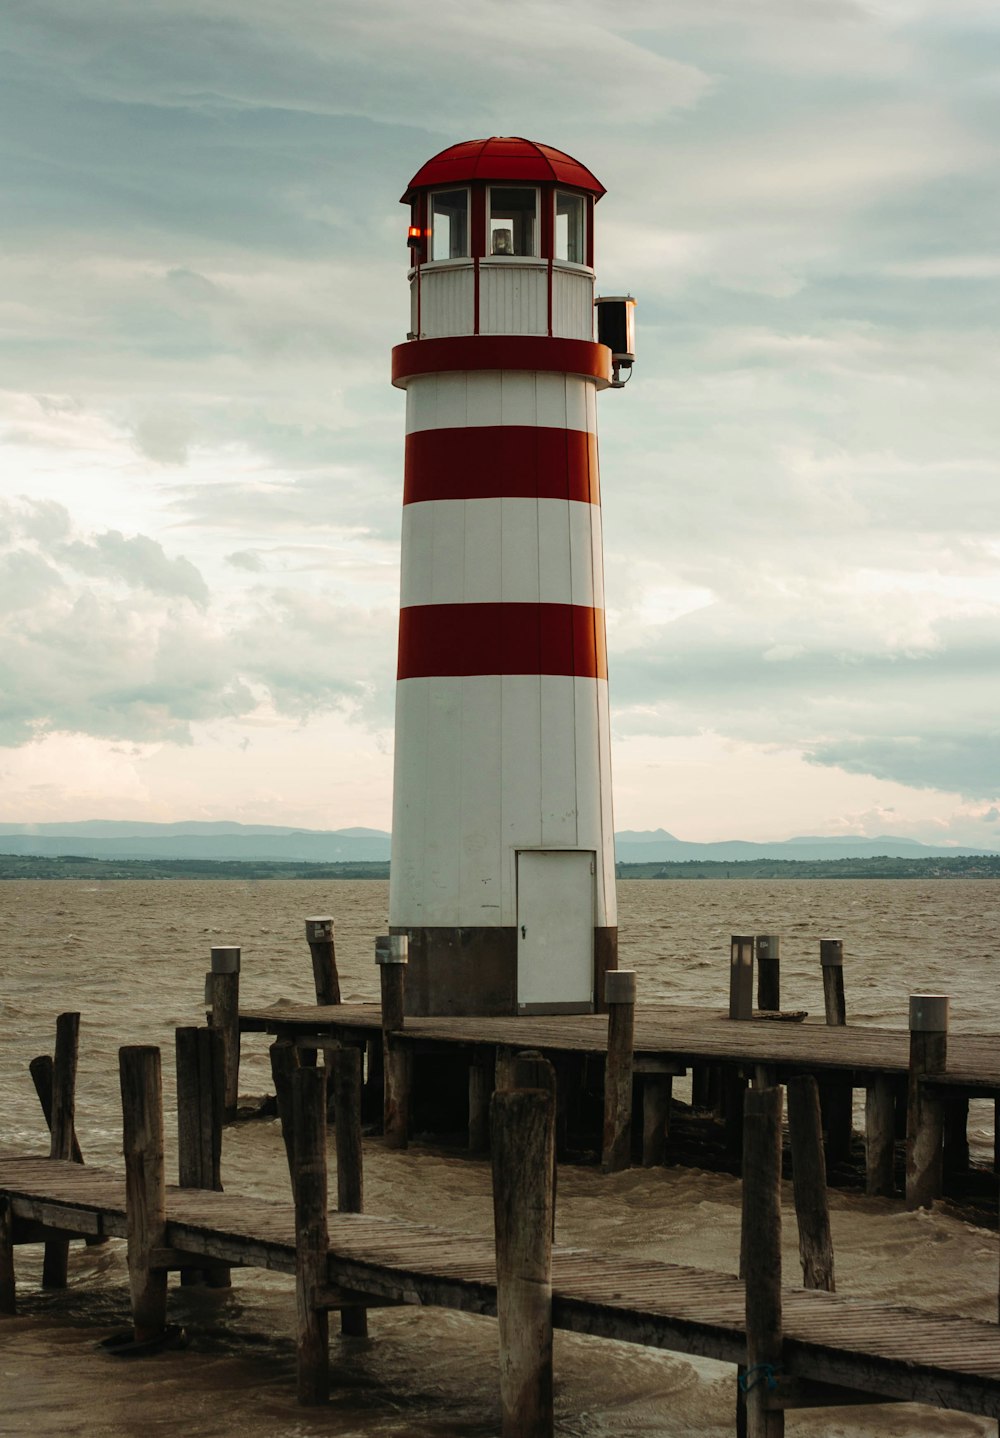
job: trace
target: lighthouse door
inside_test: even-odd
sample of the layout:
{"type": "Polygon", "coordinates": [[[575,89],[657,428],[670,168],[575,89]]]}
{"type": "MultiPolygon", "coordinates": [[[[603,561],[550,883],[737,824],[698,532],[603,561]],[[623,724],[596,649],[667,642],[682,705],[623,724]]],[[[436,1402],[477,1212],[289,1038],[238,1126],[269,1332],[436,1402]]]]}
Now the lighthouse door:
{"type": "Polygon", "coordinates": [[[517,852],[517,999],[520,1012],[591,1012],[593,1007],[594,971],[595,853],[590,851],[536,850],[517,852]]]}

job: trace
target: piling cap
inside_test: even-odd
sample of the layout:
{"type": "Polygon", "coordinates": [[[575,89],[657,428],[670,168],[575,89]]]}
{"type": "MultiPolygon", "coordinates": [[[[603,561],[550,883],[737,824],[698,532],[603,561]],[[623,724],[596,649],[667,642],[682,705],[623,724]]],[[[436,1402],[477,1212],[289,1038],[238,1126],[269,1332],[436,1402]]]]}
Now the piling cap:
{"type": "Polygon", "coordinates": [[[308,942],[318,942],[333,939],[333,920],[331,916],[310,918],[305,919],[306,936],[308,942]]]}
{"type": "Polygon", "coordinates": [[[634,1004],[636,999],[636,975],[634,971],[620,970],[609,970],[605,975],[605,1002],[609,1004],[634,1004]]]}
{"type": "Polygon", "coordinates": [[[909,1028],[911,1032],[930,1032],[947,1033],[949,1024],[950,997],[945,995],[919,994],[909,996],[909,1028]]]}
{"type": "Polygon", "coordinates": [[[834,939],[820,939],[820,959],[821,967],[843,967],[843,941],[834,939]]]}
{"type": "Polygon", "coordinates": [[[241,962],[241,948],[234,946],[212,946],[210,951],[211,955],[211,973],[216,974],[232,974],[240,972],[241,962]]]}
{"type": "Polygon", "coordinates": [[[409,939],[407,934],[396,934],[388,936],[378,936],[375,941],[375,960],[377,965],[402,964],[408,964],[408,949],[409,939]]]}

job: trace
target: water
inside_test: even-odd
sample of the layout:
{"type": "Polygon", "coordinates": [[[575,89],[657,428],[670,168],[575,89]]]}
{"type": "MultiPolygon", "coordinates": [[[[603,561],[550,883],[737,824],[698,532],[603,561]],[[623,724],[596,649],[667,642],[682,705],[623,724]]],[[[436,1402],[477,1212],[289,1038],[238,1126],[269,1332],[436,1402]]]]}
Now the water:
{"type": "MultiPolygon", "coordinates": [[[[299,1408],[294,1399],[293,1296],[289,1279],[236,1271],[230,1294],[171,1288],[171,1317],[189,1328],[190,1348],[128,1363],[107,1356],[97,1342],[129,1321],[123,1245],[72,1249],[68,1295],[39,1292],[40,1249],[18,1249],[20,1316],[0,1321],[0,1435],[240,1435],[251,1438],[290,1438],[315,1434],[469,1438],[498,1432],[495,1322],[437,1311],[381,1310],[370,1315],[372,1339],[332,1341],[333,1399],[322,1413],[299,1408]]],[[[169,1174],[174,1148],[172,1053],[174,1026],[202,1021],[201,990],[211,944],[243,945],[242,1001],[251,1004],[313,997],[303,918],[333,912],[342,987],[346,1000],[377,997],[372,938],[386,927],[387,885],[380,882],[24,882],[0,884],[0,1085],[5,1149],[43,1150],[45,1132],[26,1066],[33,1055],[51,1049],[57,1012],[78,1009],[82,1015],[77,1124],[84,1156],[93,1163],[121,1163],[116,1049],[123,1043],[154,1042],[163,1046],[169,1174]]],[[[730,933],[781,933],[783,1005],[823,1012],[817,941],[843,939],[849,1020],[905,1026],[909,992],[950,992],[955,1030],[1000,1032],[1000,997],[992,983],[991,957],[1000,922],[1000,884],[989,881],[811,882],[633,881],[620,884],[622,965],[637,969],[640,995],[648,1001],[727,1004],[730,933]]],[[[996,1321],[998,1238],[946,1210],[906,1215],[897,1203],[833,1193],[831,1199],[839,1290],[996,1321]]],[[[730,1367],[569,1335],[556,1335],[556,1410],[559,1435],[731,1438],[735,1375],[730,1367]]],[[[739,1186],[730,1176],[674,1169],[603,1176],[590,1169],[566,1168],[560,1174],[558,1236],[561,1242],[735,1272],[739,1245],[739,1186]]],[[[419,1147],[392,1155],[365,1141],[365,1207],[472,1232],[490,1232],[491,1204],[487,1165],[419,1147]]],[[[821,1437],[996,1433],[991,1421],[898,1405],[789,1415],[788,1433],[821,1437]]],[[[222,1178],[229,1189],[285,1198],[288,1183],[280,1132],[263,1121],[225,1132],[222,1178]]],[[[270,1087],[265,1037],[246,1037],[240,1090],[260,1094],[270,1087]]],[[[970,1128],[976,1152],[988,1154],[992,1134],[989,1106],[974,1103],[970,1128]]],[[[783,1236],[786,1280],[798,1274],[794,1221],[789,1211],[783,1236]]]]}

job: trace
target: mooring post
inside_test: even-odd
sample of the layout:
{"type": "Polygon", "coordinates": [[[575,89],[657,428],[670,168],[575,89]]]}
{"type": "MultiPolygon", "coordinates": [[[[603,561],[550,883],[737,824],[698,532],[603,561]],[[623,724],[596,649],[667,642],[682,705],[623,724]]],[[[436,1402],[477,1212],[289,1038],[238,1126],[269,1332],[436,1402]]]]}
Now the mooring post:
{"type": "Polygon", "coordinates": [[[404,997],[406,968],[408,961],[408,935],[402,934],[376,939],[376,962],[380,968],[381,1014],[383,1038],[384,1088],[383,1130],[386,1147],[404,1150],[408,1143],[411,1073],[411,1059],[409,1049],[396,1037],[404,1025],[404,997]]]}
{"type": "Polygon", "coordinates": [[[742,1380],[746,1401],[748,1438],[781,1438],[784,1433],[784,1413],[768,1406],[781,1367],[783,1342],[781,1292],[781,1202],[780,1198],[782,1094],[780,1087],[748,1090],[745,1097],[743,1163],[745,1240],[743,1244],[745,1268],[747,1368],[742,1380]]]}
{"type": "Polygon", "coordinates": [[[793,1186],[804,1287],[834,1292],[834,1255],[830,1220],[818,1085],[812,1074],[790,1077],[787,1084],[793,1186]]]}
{"type": "Polygon", "coordinates": [[[294,1188],[295,1170],[293,1092],[292,1085],[294,1072],[299,1068],[298,1052],[292,1040],[286,1037],[280,1037],[268,1048],[272,1077],[275,1087],[277,1108],[291,1181],[294,1188]]]}
{"type": "Polygon", "coordinates": [[[950,1001],[948,996],[922,994],[909,996],[910,1049],[908,1081],[906,1159],[906,1209],[911,1210],[930,1206],[942,1193],[943,1170],[944,1101],[941,1093],[932,1091],[923,1079],[944,1072],[947,1064],[947,1040],[950,1001]]]}
{"type": "Polygon", "coordinates": [[[605,1096],[602,1153],[602,1169],[605,1173],[622,1171],[631,1165],[631,1146],[634,1032],[636,991],[635,971],[611,970],[605,974],[605,1001],[608,1007],[608,1043],[605,1067],[605,1096]]]}
{"type": "MultiPolygon", "coordinates": [[[[75,1116],[75,1095],[80,1017],[80,1013],[62,1013],[57,1018],[51,1090],[50,1159],[72,1160],[74,1156],[75,1116]]],[[[42,1286],[48,1289],[64,1289],[67,1283],[69,1242],[66,1238],[48,1240],[44,1246],[42,1286]]]]}
{"type": "Polygon", "coordinates": [[[123,1110],[123,1147],[126,1177],[127,1251],[135,1342],[144,1342],[157,1337],[164,1332],[166,1317],[167,1269],[151,1266],[152,1250],[164,1248],[166,1219],[162,1085],[160,1049],[149,1046],[130,1046],[119,1049],[120,1084],[123,1110]]]}
{"type": "Polygon", "coordinates": [[[342,1003],[335,951],[333,918],[329,916],[305,919],[306,936],[311,954],[317,1006],[338,1005],[342,1003]]]}
{"type": "Polygon", "coordinates": [[[206,978],[206,1001],[209,1007],[209,1024],[221,1032],[223,1045],[224,1085],[224,1115],[227,1122],[237,1117],[240,1053],[239,1005],[239,976],[241,964],[241,948],[236,946],[211,946],[211,969],[206,978]]]}
{"type": "MultiPolygon", "coordinates": [[[[207,1027],[178,1027],[175,1032],[178,1139],[178,1181],[180,1187],[221,1191],[221,1150],[224,1097],[223,1051],[221,1032],[207,1027]]],[[[231,1286],[230,1267],[224,1264],[207,1264],[204,1269],[186,1268],[181,1270],[181,1286],[190,1286],[205,1283],[218,1288],[231,1286]]]]}
{"type": "MultiPolygon", "coordinates": [[[[361,1213],[363,1209],[363,1161],[361,1103],[362,1074],[361,1054],[358,1048],[352,1045],[326,1051],[326,1058],[331,1067],[337,1167],[337,1211],[344,1213],[361,1213]]],[[[345,1336],[368,1337],[367,1311],[362,1305],[341,1309],[341,1331],[345,1336]]]]}
{"type": "MultiPolygon", "coordinates": [[[[52,1123],[52,1100],[54,1061],[50,1054],[35,1056],[29,1063],[29,1071],[43,1114],[46,1125],[51,1135],[52,1123]]],[[[71,1156],[76,1163],[83,1163],[83,1156],[74,1130],[71,1156]]]]}
{"type": "MultiPolygon", "coordinates": [[[[827,1160],[830,1165],[846,1161],[850,1158],[853,1118],[853,1092],[849,1077],[830,1074],[820,1086],[821,1105],[827,1136],[827,1160]]],[[[846,1011],[843,966],[843,942],[835,939],[822,939],[820,943],[820,959],[823,981],[825,1014],[827,1026],[846,1027],[846,1011]]]]}
{"type": "Polygon", "coordinates": [[[866,1193],[870,1196],[893,1196],[895,1189],[894,1165],[895,1160],[895,1087],[889,1075],[875,1075],[866,1090],[865,1124],[866,1176],[866,1193]]]}
{"type": "Polygon", "coordinates": [[[755,955],[757,970],[757,1010],[771,1012],[780,1012],[780,935],[756,935],[755,940],[755,955]]]}
{"type": "Polygon", "coordinates": [[[301,1067],[295,1071],[292,1082],[295,1160],[294,1187],[296,1250],[297,1378],[298,1401],[305,1405],[324,1405],[329,1399],[329,1312],[316,1304],[327,1282],[329,1241],[327,1215],[326,1111],[326,1080],[321,1068],[301,1067]]]}
{"type": "Polygon", "coordinates": [[[490,1105],[497,1282],[497,1305],[500,1360],[500,1390],[503,1438],[552,1438],[554,1424],[553,1405],[551,1263],[554,1206],[552,1186],[555,1115],[552,1095],[541,1090],[497,1090],[490,1105]]]}
{"type": "Polygon", "coordinates": [[[754,940],[753,936],[741,936],[735,935],[731,937],[729,1019],[734,1020],[751,1020],[753,1013],[753,962],[754,940]]]}

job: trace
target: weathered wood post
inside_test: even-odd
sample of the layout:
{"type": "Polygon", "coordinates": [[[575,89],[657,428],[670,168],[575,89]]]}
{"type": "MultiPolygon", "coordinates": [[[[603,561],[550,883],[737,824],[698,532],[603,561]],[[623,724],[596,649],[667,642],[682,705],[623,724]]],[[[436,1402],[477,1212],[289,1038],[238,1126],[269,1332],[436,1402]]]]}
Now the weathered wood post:
{"type": "Polygon", "coordinates": [[[662,1165],[666,1155],[666,1146],[669,1133],[673,1088],[673,1075],[666,1073],[647,1073],[642,1075],[643,1129],[642,1165],[647,1168],[662,1165]]]}
{"type": "Polygon", "coordinates": [[[826,1023],[831,1026],[846,1026],[846,1007],[843,968],[843,942],[835,939],[821,939],[820,944],[820,959],[823,982],[826,1023]]]}
{"type": "MultiPolygon", "coordinates": [[[[57,1018],[51,1093],[50,1159],[72,1160],[74,1156],[75,1118],[75,1097],[80,1017],[80,1013],[62,1013],[57,1018]]],[[[52,1289],[65,1288],[67,1283],[69,1240],[60,1238],[47,1241],[44,1246],[42,1287],[52,1289]]]]}
{"type": "Polygon", "coordinates": [[[14,1254],[12,1201],[4,1195],[0,1200],[0,1314],[9,1315],[16,1315],[16,1292],[14,1254]]]}
{"type": "Polygon", "coordinates": [[[747,1369],[741,1381],[746,1397],[748,1438],[783,1438],[785,1413],[767,1406],[782,1362],[783,1337],[781,1295],[781,1201],[780,1197],[782,1093],[780,1087],[748,1090],[745,1096],[743,1162],[745,1240],[743,1244],[746,1290],[747,1369]]]}
{"type": "MultiPolygon", "coordinates": [[[[359,1213],[363,1212],[363,1161],[361,1103],[362,1075],[361,1054],[358,1048],[352,1045],[326,1051],[326,1062],[330,1063],[334,1109],[337,1168],[337,1203],[339,1212],[359,1213]]],[[[344,1335],[355,1337],[368,1337],[367,1311],[362,1305],[341,1309],[341,1330],[344,1335]]]]}
{"type": "Polygon", "coordinates": [[[793,1185],[804,1287],[834,1292],[834,1255],[830,1220],[818,1085],[813,1075],[798,1075],[789,1079],[787,1085],[793,1185]]]}
{"type": "Polygon", "coordinates": [[[755,940],[755,952],[757,971],[757,1008],[762,1011],[779,1012],[781,1007],[780,996],[780,935],[756,935],[755,940]]]}
{"type": "Polygon", "coordinates": [[[236,946],[211,946],[211,969],[206,978],[206,999],[209,1009],[209,1024],[221,1032],[223,1045],[224,1081],[224,1116],[227,1123],[237,1116],[240,1052],[239,1008],[239,976],[241,964],[241,948],[236,946]]]}
{"type": "Polygon", "coordinates": [[[341,994],[335,953],[334,926],[332,916],[305,919],[306,936],[311,955],[317,1004],[321,1006],[341,1004],[341,994]]]}
{"type": "Polygon", "coordinates": [[[408,1142],[410,1100],[411,1062],[409,1050],[396,1036],[404,1027],[404,998],[406,967],[408,962],[408,935],[390,935],[376,940],[376,962],[380,968],[381,1016],[383,1036],[384,1094],[383,1132],[386,1146],[395,1149],[406,1149],[408,1142]]]}
{"type": "Polygon", "coordinates": [[[471,1154],[485,1153],[489,1146],[489,1114],[491,1097],[495,1086],[495,1059],[492,1054],[486,1055],[477,1050],[470,1063],[468,1081],[468,1149],[471,1154]]]}
{"type": "MultiPolygon", "coordinates": [[[[222,1191],[221,1158],[224,1092],[223,1050],[221,1033],[213,1028],[179,1027],[175,1031],[178,1138],[178,1182],[181,1187],[222,1191]]],[[[228,1287],[231,1283],[230,1267],[223,1264],[207,1264],[205,1269],[183,1268],[180,1279],[182,1287],[206,1282],[213,1287],[228,1287]]]]}
{"type": "Polygon", "coordinates": [[[319,1304],[327,1282],[329,1244],[327,1214],[326,1109],[326,1080],[321,1068],[300,1066],[292,1076],[295,1159],[294,1186],[296,1249],[297,1386],[298,1401],[305,1405],[325,1404],[329,1397],[329,1312],[319,1304]]]}
{"type": "Polygon", "coordinates": [[[497,1090],[491,1102],[491,1124],[501,1402],[503,1438],[553,1438],[553,1406],[551,1258],[554,1205],[551,1180],[554,1157],[554,1105],[552,1095],[540,1090],[497,1090]]]}
{"type": "Polygon", "coordinates": [[[753,962],[754,940],[753,936],[739,936],[733,935],[731,939],[729,1019],[742,1021],[751,1019],[753,1014],[753,962]]]}
{"type": "Polygon", "coordinates": [[[292,1040],[286,1037],[280,1037],[269,1047],[269,1054],[272,1078],[275,1086],[277,1106],[290,1177],[294,1187],[294,1123],[292,1089],[293,1076],[299,1065],[298,1052],[292,1040]]]}
{"type": "Polygon", "coordinates": [[[166,1322],[167,1269],[152,1266],[153,1250],[164,1248],[166,1215],[161,1060],[159,1048],[148,1046],[130,1046],[119,1049],[120,1084],[123,1110],[123,1147],[126,1175],[127,1248],[134,1334],[137,1344],[162,1335],[166,1322]]]}
{"type": "Polygon", "coordinates": [[[894,1167],[895,1155],[895,1087],[889,1075],[875,1075],[866,1090],[865,1125],[866,1172],[866,1193],[870,1196],[893,1196],[895,1189],[894,1167]]]}
{"type": "MultiPolygon", "coordinates": [[[[827,1160],[830,1165],[846,1161],[850,1158],[853,1118],[853,1091],[848,1076],[828,1076],[820,1086],[821,1106],[827,1137],[827,1160]]],[[[843,968],[843,942],[835,939],[822,939],[820,943],[820,959],[824,991],[825,1018],[828,1026],[846,1027],[846,1011],[843,968]]]]}
{"type": "Polygon", "coordinates": [[[610,970],[605,975],[605,1001],[608,1007],[608,1043],[605,1067],[605,1096],[602,1153],[602,1168],[604,1172],[618,1172],[630,1166],[632,1109],[634,1032],[636,992],[636,976],[634,971],[610,970]]]}
{"type": "Polygon", "coordinates": [[[948,996],[922,994],[909,996],[910,1049],[908,1081],[906,1159],[906,1208],[911,1211],[921,1207],[930,1207],[942,1191],[943,1167],[944,1099],[923,1082],[924,1078],[945,1072],[947,1062],[947,1040],[950,1001],[948,996]]]}
{"type": "Polygon", "coordinates": [[[945,1101],[944,1148],[943,1159],[944,1173],[950,1177],[957,1177],[968,1173],[970,1157],[968,1134],[969,1102],[968,1094],[957,1091],[946,1094],[945,1101]]]}
{"type": "MultiPolygon", "coordinates": [[[[46,1125],[51,1135],[52,1123],[52,1100],[54,1061],[50,1054],[35,1056],[29,1063],[29,1071],[43,1114],[46,1125]]],[[[75,1131],[73,1137],[72,1156],[74,1162],[83,1163],[83,1157],[75,1131]]]]}

